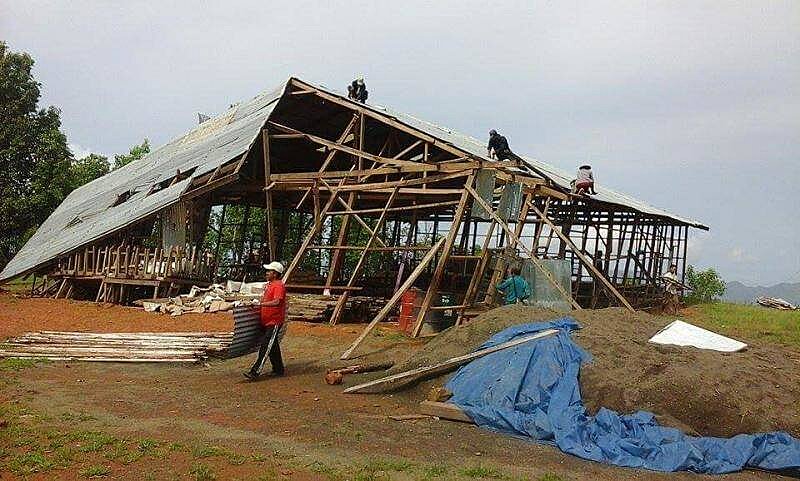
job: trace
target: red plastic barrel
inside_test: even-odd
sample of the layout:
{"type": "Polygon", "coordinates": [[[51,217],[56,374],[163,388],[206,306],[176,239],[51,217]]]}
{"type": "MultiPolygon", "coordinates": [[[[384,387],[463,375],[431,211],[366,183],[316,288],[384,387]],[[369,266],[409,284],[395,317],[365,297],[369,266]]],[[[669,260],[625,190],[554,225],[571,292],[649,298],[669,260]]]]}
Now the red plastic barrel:
{"type": "Polygon", "coordinates": [[[401,297],[400,304],[400,314],[398,320],[400,330],[407,332],[409,332],[415,320],[416,302],[420,292],[419,289],[412,287],[407,290],[401,297]]]}

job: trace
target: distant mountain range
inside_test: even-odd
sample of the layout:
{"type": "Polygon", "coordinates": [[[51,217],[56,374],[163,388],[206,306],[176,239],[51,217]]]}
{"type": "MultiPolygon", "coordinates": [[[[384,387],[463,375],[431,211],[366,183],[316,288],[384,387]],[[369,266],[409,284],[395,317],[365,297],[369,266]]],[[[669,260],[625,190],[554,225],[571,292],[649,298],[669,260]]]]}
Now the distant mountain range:
{"type": "Polygon", "coordinates": [[[726,291],[722,299],[726,301],[740,303],[753,303],[755,298],[759,296],[764,296],[782,298],[791,303],[796,305],[800,304],[800,282],[796,283],[780,283],[769,287],[759,286],[749,286],[737,281],[726,283],[726,291]]]}

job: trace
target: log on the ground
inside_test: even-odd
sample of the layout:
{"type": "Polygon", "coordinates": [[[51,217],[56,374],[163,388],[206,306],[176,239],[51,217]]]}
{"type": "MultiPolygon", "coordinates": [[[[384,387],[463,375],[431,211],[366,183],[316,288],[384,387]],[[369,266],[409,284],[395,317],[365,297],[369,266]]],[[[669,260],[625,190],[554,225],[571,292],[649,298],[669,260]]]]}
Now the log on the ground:
{"type": "Polygon", "coordinates": [[[394,362],[385,362],[383,363],[362,364],[336,369],[328,370],[324,378],[327,384],[332,385],[337,385],[342,383],[344,375],[350,374],[379,371],[380,370],[385,370],[391,368],[394,364],[394,362]]]}
{"type": "Polygon", "coordinates": [[[449,372],[473,360],[498,351],[551,336],[558,333],[558,329],[549,329],[532,335],[511,340],[491,347],[453,358],[434,365],[425,366],[389,376],[372,381],[347,388],[343,393],[375,393],[398,389],[404,386],[449,372]]]}
{"type": "Polygon", "coordinates": [[[438,418],[474,424],[474,421],[460,408],[454,404],[442,402],[428,401],[424,401],[420,403],[420,412],[425,415],[437,417],[438,418]]]}

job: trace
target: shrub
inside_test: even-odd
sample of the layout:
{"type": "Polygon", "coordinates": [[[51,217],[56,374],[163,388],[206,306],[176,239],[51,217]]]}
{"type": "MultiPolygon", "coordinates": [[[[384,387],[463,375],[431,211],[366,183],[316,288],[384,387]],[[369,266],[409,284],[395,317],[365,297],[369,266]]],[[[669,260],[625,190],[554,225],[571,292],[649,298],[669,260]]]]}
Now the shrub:
{"type": "Polygon", "coordinates": [[[689,265],[687,269],[686,274],[687,284],[693,289],[686,297],[686,302],[689,304],[714,302],[725,293],[726,286],[725,282],[713,268],[700,271],[695,270],[694,266],[689,265]]]}

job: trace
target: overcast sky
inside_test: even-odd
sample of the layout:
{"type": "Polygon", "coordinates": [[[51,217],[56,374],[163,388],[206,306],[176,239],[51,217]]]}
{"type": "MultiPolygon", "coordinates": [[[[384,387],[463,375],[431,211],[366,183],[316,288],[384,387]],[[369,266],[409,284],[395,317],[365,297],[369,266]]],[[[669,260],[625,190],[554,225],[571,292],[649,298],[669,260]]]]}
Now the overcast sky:
{"type": "Polygon", "coordinates": [[[570,170],[587,161],[593,165],[599,182],[633,195],[659,207],[701,220],[712,228],[710,232],[693,231],[689,259],[697,265],[717,267],[726,279],[765,284],[800,279],[800,1],[574,2],[397,1],[383,7],[384,2],[227,1],[201,8],[201,2],[50,2],[0,0],[0,35],[15,51],[28,51],[36,61],[35,75],[43,84],[43,103],[61,107],[64,129],[75,152],[120,153],[146,137],[157,146],[195,126],[198,112],[219,113],[230,104],[272,87],[293,74],[340,90],[357,72],[365,75],[371,100],[483,139],[491,127],[508,136],[513,150],[570,170]]]}

